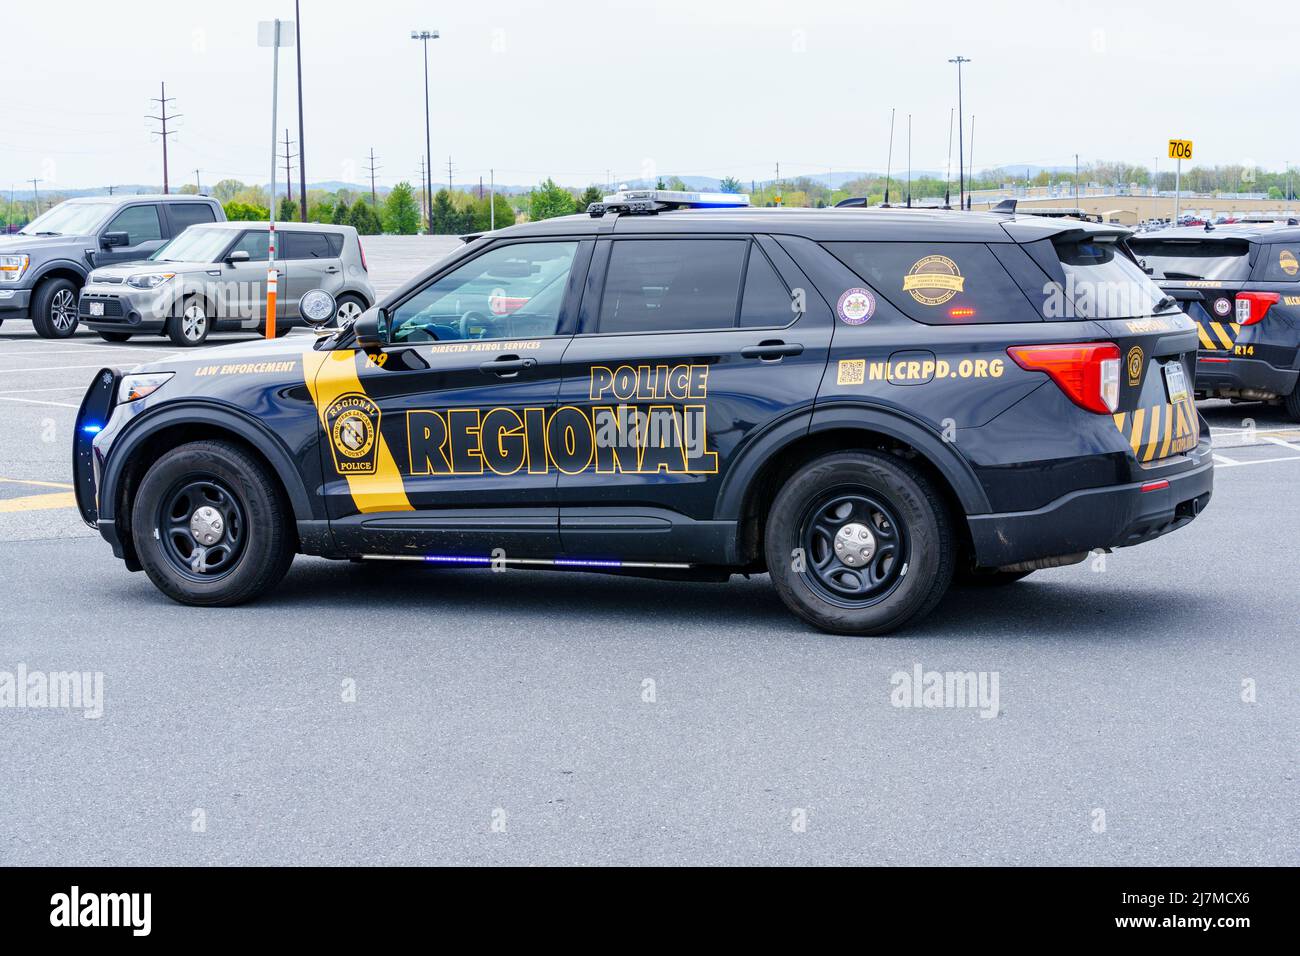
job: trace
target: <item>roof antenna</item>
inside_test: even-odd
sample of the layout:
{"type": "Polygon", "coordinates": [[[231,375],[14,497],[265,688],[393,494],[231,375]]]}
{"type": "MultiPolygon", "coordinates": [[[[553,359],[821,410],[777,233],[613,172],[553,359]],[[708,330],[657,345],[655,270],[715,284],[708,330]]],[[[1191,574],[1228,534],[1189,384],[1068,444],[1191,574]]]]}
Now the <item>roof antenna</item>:
{"type": "Polygon", "coordinates": [[[950,108],[950,119],[946,175],[945,180],[944,209],[951,209],[950,196],[951,164],[951,153],[954,109],[950,108]]]}
{"type": "Polygon", "coordinates": [[[912,203],[911,190],[911,144],[912,116],[909,112],[908,117],[908,134],[907,151],[908,163],[906,204],[907,208],[911,208],[912,203]]]}
{"type": "Polygon", "coordinates": [[[891,204],[889,202],[890,184],[890,176],[892,164],[892,146],[894,127],[894,118],[895,110],[891,107],[890,133],[889,142],[889,150],[887,158],[887,171],[886,182],[882,206],[887,207],[891,204]]]}

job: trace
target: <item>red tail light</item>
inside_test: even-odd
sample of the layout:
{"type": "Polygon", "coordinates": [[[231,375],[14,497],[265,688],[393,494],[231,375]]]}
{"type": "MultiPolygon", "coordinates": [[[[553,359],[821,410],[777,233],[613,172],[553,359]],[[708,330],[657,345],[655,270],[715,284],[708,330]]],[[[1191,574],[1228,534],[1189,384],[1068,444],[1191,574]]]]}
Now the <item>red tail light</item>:
{"type": "Polygon", "coordinates": [[[1278,292],[1238,292],[1236,296],[1236,318],[1239,325],[1252,325],[1261,321],[1272,305],[1276,304],[1281,300],[1278,292]]]}
{"type": "Polygon", "coordinates": [[[360,260],[363,270],[368,273],[368,267],[365,255],[364,248],[358,236],[358,247],[360,256],[360,260]]]}
{"type": "Polygon", "coordinates": [[[1081,343],[1075,344],[1016,346],[1007,349],[1008,354],[1022,369],[1045,372],[1075,404],[1089,411],[1100,414],[1114,413],[1118,406],[1120,367],[1120,349],[1113,343],[1081,343]]]}

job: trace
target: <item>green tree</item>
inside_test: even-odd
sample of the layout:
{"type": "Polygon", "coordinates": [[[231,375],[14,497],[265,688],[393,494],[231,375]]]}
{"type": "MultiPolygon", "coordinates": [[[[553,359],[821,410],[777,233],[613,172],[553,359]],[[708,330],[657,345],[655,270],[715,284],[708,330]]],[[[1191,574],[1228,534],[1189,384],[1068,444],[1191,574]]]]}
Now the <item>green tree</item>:
{"type": "Polygon", "coordinates": [[[295,221],[298,217],[298,203],[286,196],[280,200],[277,212],[277,221],[295,221]]]}
{"type": "Polygon", "coordinates": [[[440,189],[434,195],[431,212],[430,232],[436,234],[450,234],[456,231],[455,213],[450,194],[446,189],[440,189]]]}
{"type": "Polygon", "coordinates": [[[591,185],[577,198],[577,211],[581,212],[585,212],[591,203],[598,203],[602,201],[604,196],[603,190],[599,187],[595,185],[591,185]]]}
{"type": "Polygon", "coordinates": [[[574,210],[574,197],[548,177],[538,188],[532,191],[530,202],[530,216],[533,221],[537,221],[572,214],[574,210]]]}
{"type": "Polygon", "coordinates": [[[485,196],[476,202],[469,227],[466,231],[482,232],[491,229],[493,225],[491,211],[491,203],[495,202],[495,228],[499,229],[515,224],[515,213],[506,197],[501,194],[496,194],[494,198],[490,196],[485,196]]]}
{"type": "Polygon", "coordinates": [[[386,232],[401,235],[413,235],[418,231],[420,220],[419,209],[414,198],[413,189],[410,183],[404,181],[397,184],[389,193],[384,204],[383,222],[386,232]]]}
{"type": "Polygon", "coordinates": [[[238,180],[229,178],[218,181],[212,189],[211,195],[220,202],[224,204],[231,201],[242,191],[246,188],[244,183],[238,180]]]}
{"type": "Polygon", "coordinates": [[[668,185],[664,188],[677,191],[686,191],[688,188],[685,183],[680,177],[675,176],[670,178],[668,185]]]}
{"type": "Polygon", "coordinates": [[[263,206],[231,200],[225,203],[223,207],[227,220],[234,221],[265,221],[269,219],[269,210],[263,206]]]}
{"type": "Polygon", "coordinates": [[[308,220],[312,222],[321,223],[332,223],[334,220],[335,208],[334,204],[327,199],[309,202],[308,213],[308,220]]]}
{"type": "Polygon", "coordinates": [[[349,212],[350,208],[347,201],[341,196],[334,208],[333,214],[330,221],[334,224],[339,225],[349,224],[349,212]]]}
{"type": "Polygon", "coordinates": [[[382,232],[382,225],[379,215],[367,201],[359,200],[351,206],[348,216],[348,224],[352,226],[362,235],[375,235],[382,232]]]}
{"type": "Polygon", "coordinates": [[[739,180],[731,176],[727,176],[722,179],[719,185],[720,191],[724,193],[740,193],[743,187],[739,180]]]}

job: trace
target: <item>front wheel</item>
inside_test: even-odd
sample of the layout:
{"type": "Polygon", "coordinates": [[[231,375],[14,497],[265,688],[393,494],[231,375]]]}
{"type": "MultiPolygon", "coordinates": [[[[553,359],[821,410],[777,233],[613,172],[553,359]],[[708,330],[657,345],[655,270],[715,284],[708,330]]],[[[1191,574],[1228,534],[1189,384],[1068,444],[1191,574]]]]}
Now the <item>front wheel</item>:
{"type": "Polygon", "coordinates": [[[196,297],[184,301],[181,314],[172,316],[166,323],[165,333],[172,342],[181,347],[195,347],[204,343],[210,331],[211,321],[207,313],[205,303],[200,299],[196,297]]]}
{"type": "Polygon", "coordinates": [[[1288,416],[1294,421],[1300,422],[1300,383],[1298,383],[1292,392],[1285,397],[1283,403],[1288,416]]]}
{"type": "Polygon", "coordinates": [[[889,633],[928,613],[944,594],[952,578],[955,550],[947,508],[930,481],[909,463],[890,455],[871,452],[847,452],[828,455],[804,465],[789,478],[772,503],[767,522],[765,548],[768,570],[781,598],[794,613],[823,630],[838,634],[875,635],[889,633]]]}
{"type": "Polygon", "coordinates": [[[131,519],[132,538],[143,569],[161,591],[179,603],[200,606],[229,606],[252,600],[277,585],[288,569],[295,553],[289,510],[274,476],[264,465],[239,446],[224,441],[202,441],[180,446],[164,454],[146,473],[135,497],[131,519]]]}
{"type": "Polygon", "coordinates": [[[38,289],[32,299],[31,321],[36,332],[41,338],[68,338],[76,332],[79,322],[77,297],[78,293],[77,287],[68,279],[59,278],[45,281],[38,289]]]}

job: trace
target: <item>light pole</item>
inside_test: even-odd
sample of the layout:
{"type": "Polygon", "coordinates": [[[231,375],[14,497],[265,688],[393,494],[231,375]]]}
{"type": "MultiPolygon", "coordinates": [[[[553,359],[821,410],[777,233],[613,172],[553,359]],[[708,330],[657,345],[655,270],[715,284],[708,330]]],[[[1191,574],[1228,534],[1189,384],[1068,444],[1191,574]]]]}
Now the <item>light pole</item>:
{"type": "Polygon", "coordinates": [[[971,62],[971,60],[960,55],[947,61],[957,65],[959,102],[958,109],[959,176],[959,209],[965,209],[964,196],[964,119],[962,97],[962,64],[971,62]]]}
{"type": "Polygon", "coordinates": [[[432,227],[431,215],[432,209],[431,166],[431,143],[429,97],[428,64],[427,42],[432,39],[437,40],[440,35],[438,31],[420,30],[413,30],[410,35],[412,39],[421,41],[423,49],[424,65],[424,81],[426,125],[425,183],[426,201],[426,227],[431,233],[432,227]]]}

